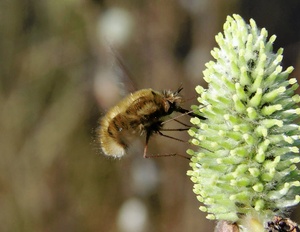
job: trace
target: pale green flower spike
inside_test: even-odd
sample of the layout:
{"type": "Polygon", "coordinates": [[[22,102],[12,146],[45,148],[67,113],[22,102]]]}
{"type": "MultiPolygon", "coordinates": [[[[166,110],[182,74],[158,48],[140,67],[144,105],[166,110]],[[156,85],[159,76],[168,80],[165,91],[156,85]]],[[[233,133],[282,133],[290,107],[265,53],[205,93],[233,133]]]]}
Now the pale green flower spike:
{"type": "Polygon", "coordinates": [[[224,34],[220,33],[215,37],[220,48],[214,48],[211,53],[216,61],[211,61],[206,64],[207,69],[203,72],[205,80],[208,84],[208,90],[200,86],[195,88],[199,96],[200,106],[193,106],[192,109],[208,119],[204,120],[194,118],[190,121],[195,125],[189,131],[193,145],[200,147],[196,151],[188,150],[188,154],[191,155],[191,170],[187,172],[194,184],[194,191],[199,201],[205,205],[199,208],[208,214],[207,219],[226,220],[239,223],[246,218],[264,223],[275,215],[284,215],[289,208],[299,203],[300,199],[300,173],[296,165],[300,160],[298,145],[300,141],[300,128],[294,121],[299,118],[300,110],[297,105],[300,99],[294,92],[298,87],[296,79],[287,79],[294,68],[290,67],[283,71],[281,65],[283,49],[273,52],[274,35],[267,39],[268,35],[266,29],[258,29],[254,20],[250,19],[250,26],[238,15],[228,16],[224,26],[224,34]]]}

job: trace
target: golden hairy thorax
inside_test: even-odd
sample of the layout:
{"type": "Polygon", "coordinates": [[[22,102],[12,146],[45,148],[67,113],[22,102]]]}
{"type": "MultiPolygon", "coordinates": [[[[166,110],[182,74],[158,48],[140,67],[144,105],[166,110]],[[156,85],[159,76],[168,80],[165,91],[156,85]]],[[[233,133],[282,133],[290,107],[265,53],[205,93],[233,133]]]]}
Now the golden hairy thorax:
{"type": "Polygon", "coordinates": [[[128,146],[130,143],[131,139],[145,133],[145,132],[150,133],[160,130],[162,120],[161,118],[172,113],[175,109],[177,103],[181,102],[181,97],[176,94],[174,94],[170,91],[161,93],[150,89],[142,89],[129,95],[119,103],[107,112],[107,114],[101,119],[99,134],[101,146],[104,153],[111,156],[120,157],[124,155],[128,146]]]}

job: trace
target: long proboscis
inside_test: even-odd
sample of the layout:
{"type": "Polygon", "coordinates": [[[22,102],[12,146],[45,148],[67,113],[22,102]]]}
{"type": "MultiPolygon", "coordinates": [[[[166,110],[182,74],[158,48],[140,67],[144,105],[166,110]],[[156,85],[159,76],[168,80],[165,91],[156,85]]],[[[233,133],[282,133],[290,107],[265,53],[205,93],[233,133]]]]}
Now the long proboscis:
{"type": "Polygon", "coordinates": [[[196,117],[200,119],[205,120],[206,118],[197,114],[194,113],[193,110],[189,110],[191,111],[181,108],[177,108],[181,110],[177,110],[176,108],[176,112],[180,112],[181,114],[169,119],[164,121],[161,123],[162,125],[167,123],[171,121],[173,121],[177,119],[186,115],[188,115],[192,117],[196,117]]]}

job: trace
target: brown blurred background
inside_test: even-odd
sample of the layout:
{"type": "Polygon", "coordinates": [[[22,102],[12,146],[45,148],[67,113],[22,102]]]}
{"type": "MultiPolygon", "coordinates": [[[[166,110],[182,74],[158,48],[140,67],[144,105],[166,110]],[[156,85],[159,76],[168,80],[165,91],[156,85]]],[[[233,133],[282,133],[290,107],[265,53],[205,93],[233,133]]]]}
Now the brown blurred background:
{"type": "MultiPolygon", "coordinates": [[[[211,57],[209,52],[215,46],[214,35],[222,29],[227,14],[238,13],[248,21],[252,16],[260,27],[266,27],[270,34],[277,34],[275,48],[285,47],[283,67],[293,65],[295,69],[293,76],[300,77],[300,0],[280,1],[238,0],[154,0],[150,1],[134,0],[123,1],[119,0],[1,0],[0,5],[0,193],[0,231],[9,232],[21,231],[130,232],[154,232],[212,231],[215,223],[205,219],[206,215],[197,209],[200,205],[192,191],[192,183],[186,175],[189,166],[188,161],[178,157],[150,159],[142,159],[142,144],[136,143],[131,154],[121,159],[109,159],[101,154],[95,134],[99,119],[130,87],[123,70],[115,63],[115,55],[121,57],[136,88],[175,89],[182,83],[184,88],[183,94],[187,99],[186,108],[195,102],[194,86],[203,84],[202,75],[204,65],[211,57]]],[[[154,154],[176,152],[184,154],[190,145],[155,137],[151,141],[150,152],[154,154]]],[[[300,213],[298,208],[292,218],[300,223],[300,213]]],[[[178,133],[176,137],[188,140],[186,133],[178,133]]]]}

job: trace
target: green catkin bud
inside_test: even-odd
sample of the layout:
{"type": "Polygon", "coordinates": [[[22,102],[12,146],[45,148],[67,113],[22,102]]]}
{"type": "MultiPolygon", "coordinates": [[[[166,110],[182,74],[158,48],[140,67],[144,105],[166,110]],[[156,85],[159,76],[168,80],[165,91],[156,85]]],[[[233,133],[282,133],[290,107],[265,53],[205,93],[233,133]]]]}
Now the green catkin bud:
{"type": "Polygon", "coordinates": [[[269,39],[267,30],[257,28],[255,21],[251,18],[249,26],[238,14],[231,17],[229,15],[224,25],[224,34],[220,33],[215,37],[220,48],[215,48],[211,53],[215,60],[207,63],[204,73],[204,79],[208,84],[208,89],[199,86],[195,88],[199,96],[200,106],[193,108],[207,119],[192,118],[191,122],[196,126],[188,131],[192,138],[191,142],[200,148],[196,150],[188,150],[191,160],[190,165],[192,169],[187,172],[194,184],[194,191],[202,205],[199,210],[207,213],[207,218],[213,220],[224,220],[237,223],[241,231],[252,231],[242,222],[249,221],[254,223],[251,228],[263,228],[263,224],[270,220],[276,215],[282,216],[286,214],[288,209],[300,202],[300,172],[295,164],[299,163],[300,127],[293,122],[299,118],[300,109],[297,105],[300,101],[300,96],[293,92],[299,87],[295,78],[287,79],[294,68],[290,67],[283,72],[280,64],[283,58],[283,48],[274,53],[273,44],[277,36],[273,35],[269,39]]]}

